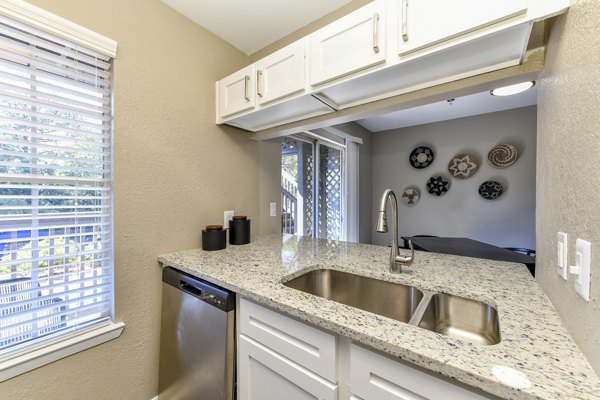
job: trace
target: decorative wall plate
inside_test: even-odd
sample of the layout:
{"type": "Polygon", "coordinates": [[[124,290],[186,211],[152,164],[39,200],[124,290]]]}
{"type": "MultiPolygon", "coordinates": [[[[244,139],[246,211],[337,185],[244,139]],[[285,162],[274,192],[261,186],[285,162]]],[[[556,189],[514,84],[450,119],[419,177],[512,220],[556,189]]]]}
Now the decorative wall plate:
{"type": "Polygon", "coordinates": [[[467,154],[458,154],[448,163],[448,169],[452,176],[453,177],[461,179],[465,179],[470,177],[475,174],[479,167],[478,160],[474,156],[467,154]]]}
{"type": "Polygon", "coordinates": [[[428,192],[433,195],[440,196],[446,193],[449,189],[449,181],[441,176],[432,176],[428,181],[426,185],[428,192]]]}
{"type": "Polygon", "coordinates": [[[503,191],[502,184],[496,181],[491,180],[485,182],[480,185],[479,190],[479,195],[483,198],[487,200],[494,200],[498,198],[502,195],[503,191]]]}
{"type": "Polygon", "coordinates": [[[505,168],[511,166],[517,160],[518,156],[518,152],[515,146],[508,144],[501,144],[492,148],[488,154],[488,160],[491,166],[495,168],[505,168]]]}
{"type": "Polygon", "coordinates": [[[408,205],[412,205],[416,204],[419,200],[420,196],[418,189],[410,187],[405,189],[401,197],[401,200],[404,204],[408,205]]]}
{"type": "Polygon", "coordinates": [[[422,169],[428,167],[433,161],[435,157],[432,149],[424,146],[420,146],[415,148],[410,154],[409,161],[412,166],[417,169],[422,169]]]}

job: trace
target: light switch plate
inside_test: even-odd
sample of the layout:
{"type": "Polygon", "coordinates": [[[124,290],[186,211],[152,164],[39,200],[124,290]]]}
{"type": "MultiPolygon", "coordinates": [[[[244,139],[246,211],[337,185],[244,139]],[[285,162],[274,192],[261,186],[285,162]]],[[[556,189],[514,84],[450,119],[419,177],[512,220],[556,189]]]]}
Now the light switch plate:
{"type": "Polygon", "coordinates": [[[567,238],[568,238],[567,234],[562,232],[558,232],[557,247],[557,273],[565,280],[567,280],[568,254],[568,242],[567,238]]]}
{"type": "Polygon", "coordinates": [[[275,217],[277,215],[277,211],[276,202],[271,202],[270,205],[270,215],[271,217],[275,217]]]}
{"type": "Polygon", "coordinates": [[[590,268],[591,264],[591,243],[581,239],[576,239],[576,248],[575,252],[576,256],[576,265],[570,268],[570,272],[577,276],[574,280],[574,286],[576,291],[585,301],[589,302],[590,288],[590,276],[591,272],[590,268]]]}
{"type": "Polygon", "coordinates": [[[230,228],[229,227],[229,221],[233,218],[234,214],[234,211],[232,210],[228,210],[230,211],[224,211],[224,222],[223,227],[226,229],[230,228]]]}

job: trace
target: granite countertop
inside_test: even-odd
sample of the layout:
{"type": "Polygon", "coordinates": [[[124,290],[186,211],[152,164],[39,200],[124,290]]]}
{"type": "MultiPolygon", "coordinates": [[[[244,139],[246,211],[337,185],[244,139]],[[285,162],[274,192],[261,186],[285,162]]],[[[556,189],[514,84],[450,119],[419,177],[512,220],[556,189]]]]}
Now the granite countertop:
{"type": "Polygon", "coordinates": [[[160,256],[159,261],[165,266],[171,266],[236,292],[242,296],[412,363],[505,399],[574,399],[591,400],[600,398],[600,381],[576,345],[551,304],[524,265],[426,252],[415,252],[415,262],[396,276],[388,272],[389,248],[385,247],[286,235],[259,236],[250,245],[230,246],[225,250],[210,252],[194,249],[160,256]],[[286,287],[281,283],[307,271],[320,268],[335,269],[483,301],[497,306],[502,340],[499,344],[489,346],[479,345],[442,335],[286,287]]]}

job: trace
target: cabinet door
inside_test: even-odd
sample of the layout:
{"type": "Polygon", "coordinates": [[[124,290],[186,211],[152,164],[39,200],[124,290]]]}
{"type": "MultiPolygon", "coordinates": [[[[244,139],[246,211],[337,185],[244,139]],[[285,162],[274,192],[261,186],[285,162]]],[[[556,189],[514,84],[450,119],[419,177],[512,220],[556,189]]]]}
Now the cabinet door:
{"type": "Polygon", "coordinates": [[[402,363],[390,359],[358,346],[351,344],[351,362],[350,383],[353,399],[372,400],[484,400],[488,398],[441,379],[402,363]]]}
{"type": "Polygon", "coordinates": [[[337,347],[336,336],[330,333],[293,319],[244,299],[240,299],[239,314],[239,332],[265,345],[279,354],[309,370],[331,381],[335,381],[337,372],[336,364],[337,360],[336,351],[337,347]]]}
{"type": "Polygon", "coordinates": [[[254,72],[254,66],[251,65],[217,82],[218,102],[218,115],[222,118],[244,111],[249,110],[255,107],[255,100],[254,89],[255,85],[254,72]]]}
{"type": "Polygon", "coordinates": [[[385,61],[385,1],[376,0],[310,35],[310,84],[315,85],[349,74],[385,61]]]}
{"type": "Polygon", "coordinates": [[[258,61],[254,64],[256,69],[256,86],[257,102],[262,105],[281,98],[304,90],[306,83],[306,72],[305,41],[299,41],[288,46],[258,61]]]}
{"type": "Polygon", "coordinates": [[[399,24],[399,53],[402,54],[414,51],[458,36],[512,17],[526,13],[527,9],[527,0],[521,0],[434,0],[396,0],[400,3],[399,24]]]}
{"type": "Polygon", "coordinates": [[[238,400],[337,400],[337,386],[313,373],[303,368],[277,353],[244,335],[240,335],[238,345],[238,400]]]}

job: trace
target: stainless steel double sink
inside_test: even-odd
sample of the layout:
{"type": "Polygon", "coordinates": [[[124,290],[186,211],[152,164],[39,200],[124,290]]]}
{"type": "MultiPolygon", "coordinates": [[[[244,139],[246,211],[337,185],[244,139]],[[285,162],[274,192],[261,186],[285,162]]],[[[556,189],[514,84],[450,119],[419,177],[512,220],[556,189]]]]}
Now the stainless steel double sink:
{"type": "Polygon", "coordinates": [[[497,309],[491,305],[480,301],[443,293],[439,293],[397,283],[390,282],[330,269],[318,269],[306,273],[284,283],[288,287],[412,325],[444,335],[482,345],[493,345],[501,341],[497,309]]]}

